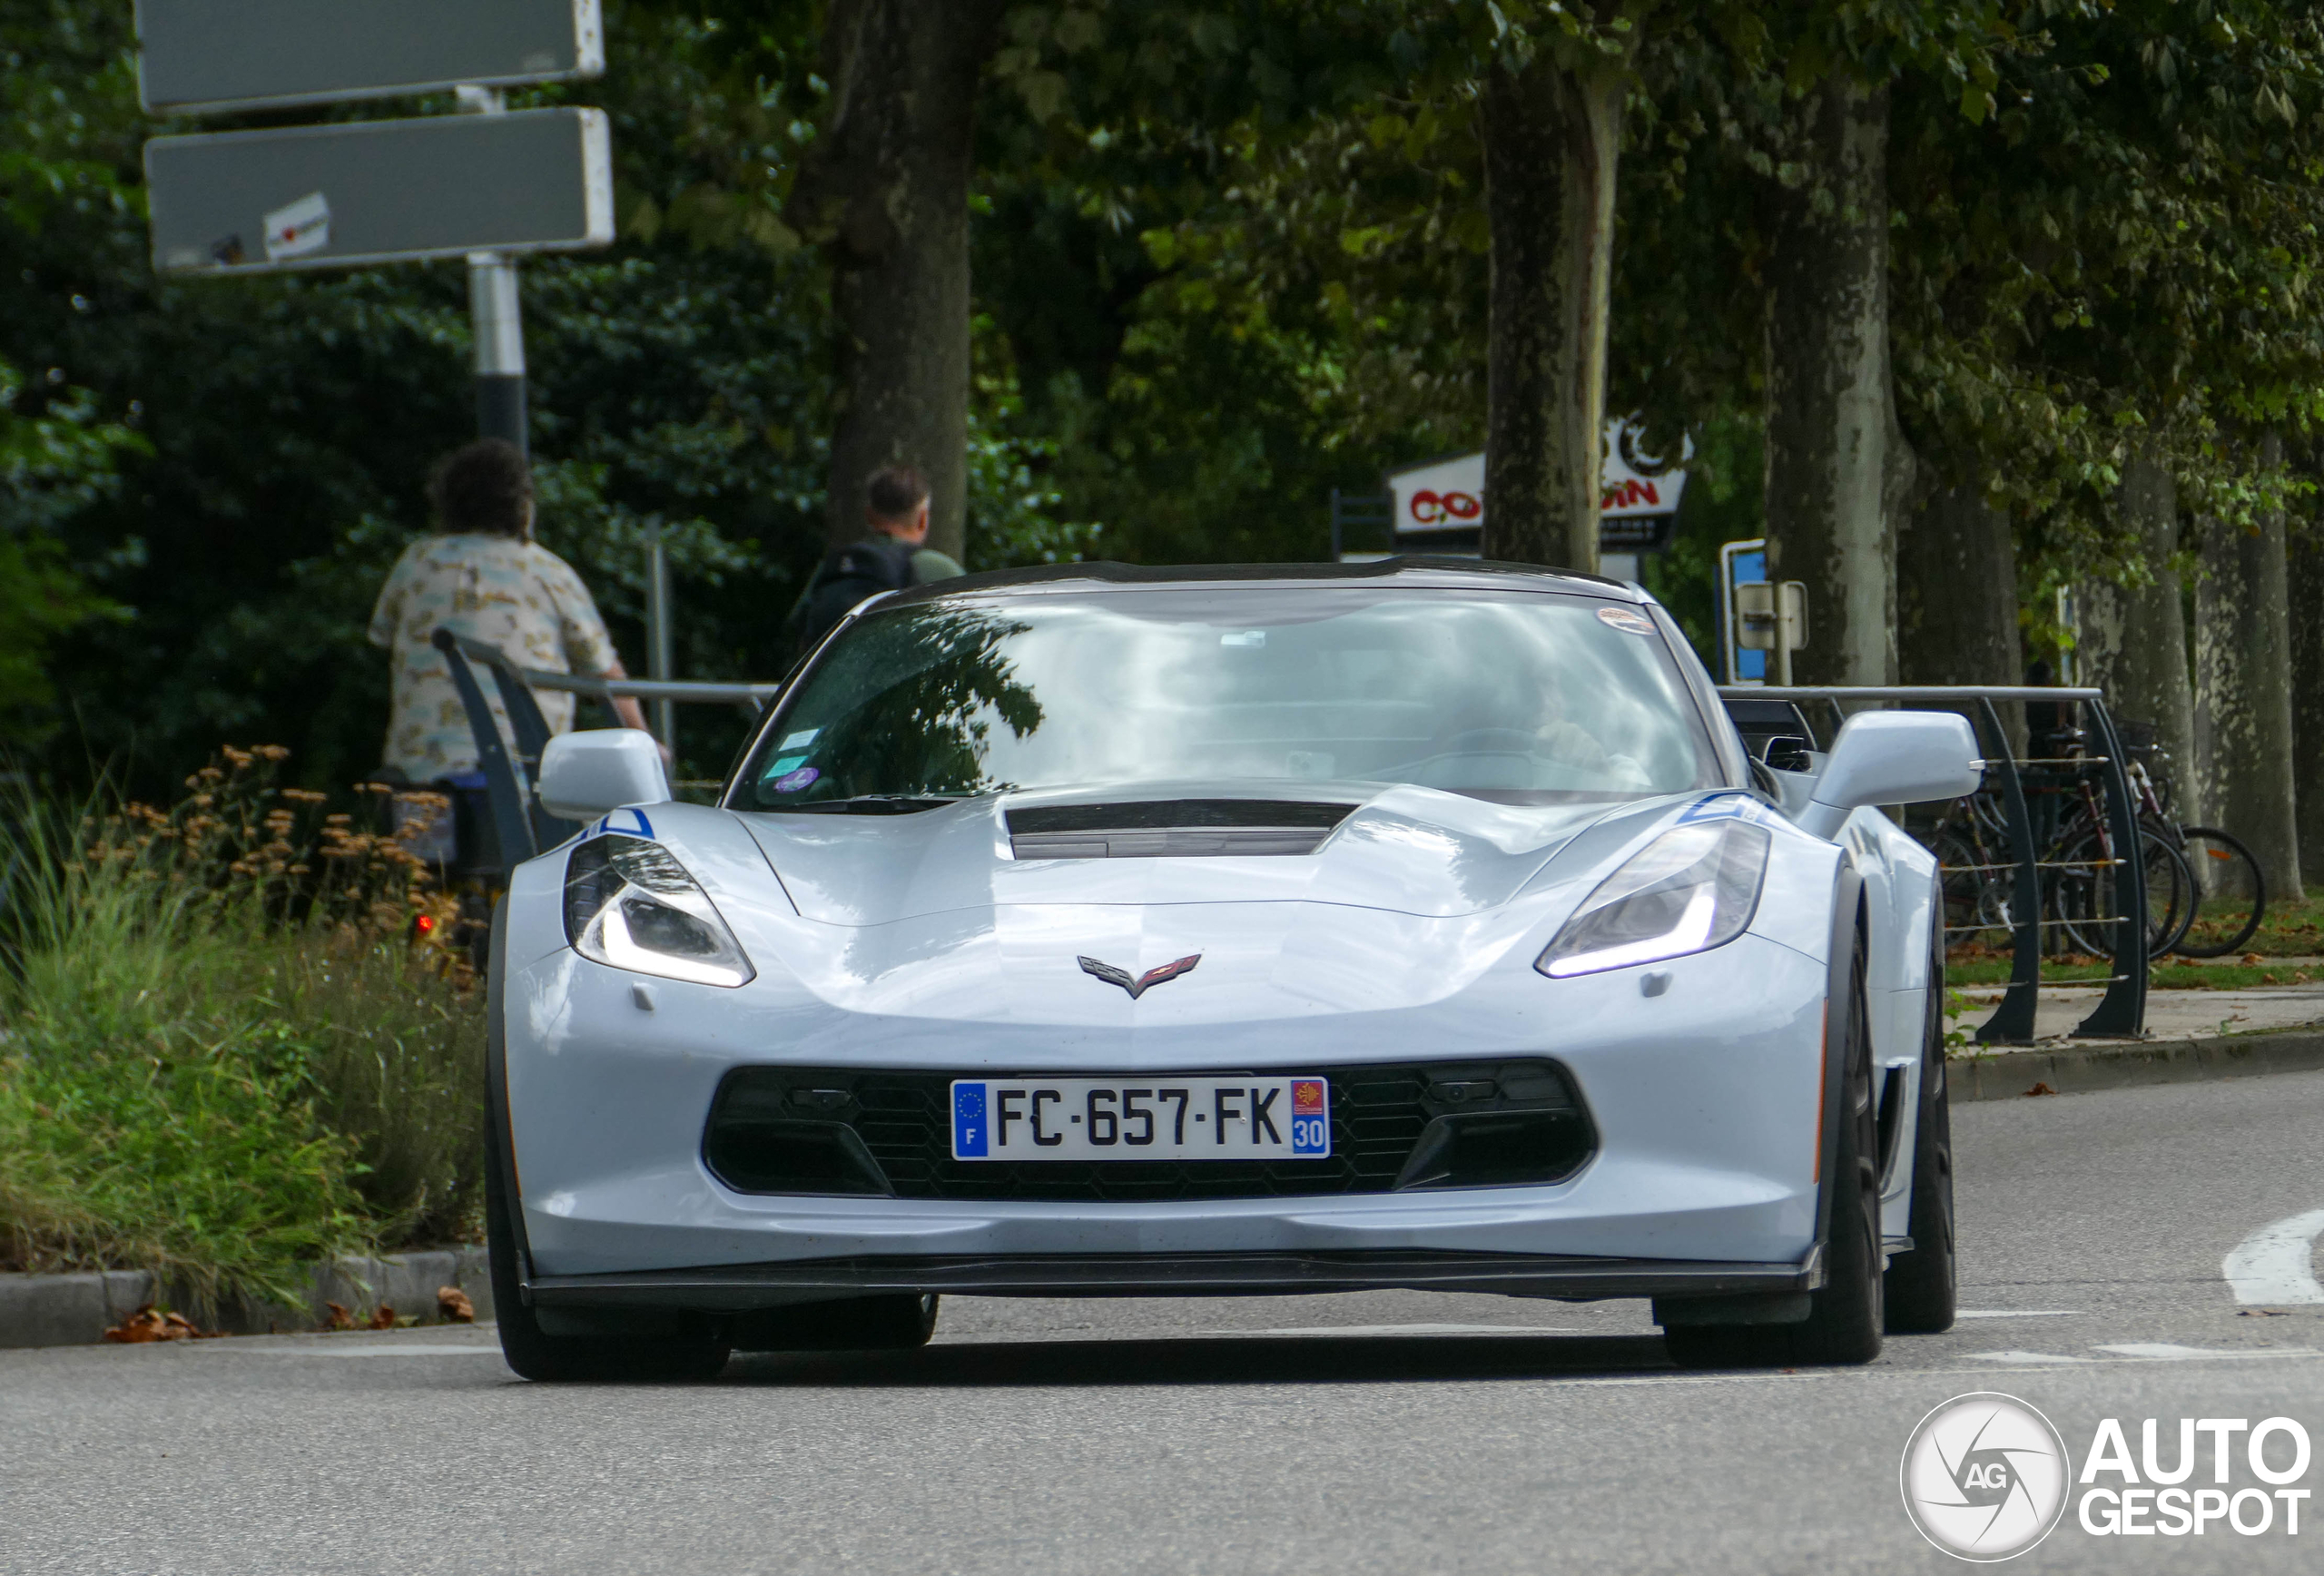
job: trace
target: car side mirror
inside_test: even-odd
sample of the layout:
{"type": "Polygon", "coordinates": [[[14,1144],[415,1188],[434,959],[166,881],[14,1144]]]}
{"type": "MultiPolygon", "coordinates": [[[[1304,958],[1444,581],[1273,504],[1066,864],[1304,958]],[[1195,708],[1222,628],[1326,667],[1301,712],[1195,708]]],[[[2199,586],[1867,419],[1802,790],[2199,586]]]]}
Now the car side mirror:
{"type": "Polygon", "coordinates": [[[621,728],[567,733],[549,739],[540,759],[537,790],[542,805],[551,815],[568,820],[588,821],[626,805],[666,803],[672,797],[658,745],[651,734],[635,729],[621,728]]]}
{"type": "Polygon", "coordinates": [[[1974,733],[1965,718],[1951,713],[1895,711],[1861,713],[1850,718],[1842,728],[1797,821],[1803,829],[1827,839],[1836,835],[1853,811],[1860,807],[1953,799],[1976,791],[1984,772],[1974,733]]]}
{"type": "Polygon", "coordinates": [[[1811,740],[1795,735],[1777,735],[1767,739],[1762,757],[1763,763],[1772,770],[1797,773],[1812,772],[1815,768],[1811,740]]]}

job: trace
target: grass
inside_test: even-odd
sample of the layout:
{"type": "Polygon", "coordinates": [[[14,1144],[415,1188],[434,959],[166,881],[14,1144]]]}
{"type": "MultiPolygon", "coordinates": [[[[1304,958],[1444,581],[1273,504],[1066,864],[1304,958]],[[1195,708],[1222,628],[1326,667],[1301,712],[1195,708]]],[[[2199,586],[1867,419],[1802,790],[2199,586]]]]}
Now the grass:
{"type": "MultiPolygon", "coordinates": [[[[2234,963],[2207,964],[2174,960],[2158,960],[2150,970],[2150,988],[2159,990],[2225,990],[2313,983],[2324,979],[2324,967],[2234,963]]],[[[2012,976],[2012,962],[2004,957],[1948,960],[1945,980],[1950,986],[1984,986],[2006,984],[2012,976]]],[[[2040,976],[2044,984],[2100,983],[2111,978],[2113,970],[2110,960],[2087,960],[2072,956],[2044,960],[2040,976]]]]}
{"type": "MultiPolygon", "coordinates": [[[[2324,899],[2309,898],[2290,901],[2270,898],[2260,929],[2243,948],[2243,952],[2265,958],[2324,955],[2324,899]]],[[[2192,932],[2200,941],[2203,923],[2200,913],[2192,932]]]]}
{"type": "Polygon", "coordinates": [[[350,816],[321,816],[320,796],[270,786],[278,752],[234,753],[190,782],[187,801],[169,812],[97,801],[71,812],[25,796],[5,812],[9,862],[0,894],[0,1268],[150,1268],[202,1308],[229,1295],[290,1299],[314,1259],[475,1235],[482,1052],[480,992],[456,958],[408,940],[415,910],[437,901],[413,885],[414,864],[391,840],[354,831],[350,816]]]}
{"type": "MultiPolygon", "coordinates": [[[[2324,965],[2288,963],[2281,960],[2324,957],[2324,897],[2289,901],[2270,900],[2260,928],[2237,956],[2212,961],[2170,958],[2157,960],[2150,974],[2151,988],[2168,990],[2224,990],[2324,982],[2324,965]]],[[[1973,943],[1952,948],[1947,965],[1948,983],[1973,986],[2007,983],[2013,967],[2007,947],[1973,943]]],[[[2112,972],[2110,960],[2062,953],[2044,959],[2041,974],[2045,984],[2104,981],[2112,972]]],[[[2201,938],[2201,917],[2191,933],[2201,938]]]]}

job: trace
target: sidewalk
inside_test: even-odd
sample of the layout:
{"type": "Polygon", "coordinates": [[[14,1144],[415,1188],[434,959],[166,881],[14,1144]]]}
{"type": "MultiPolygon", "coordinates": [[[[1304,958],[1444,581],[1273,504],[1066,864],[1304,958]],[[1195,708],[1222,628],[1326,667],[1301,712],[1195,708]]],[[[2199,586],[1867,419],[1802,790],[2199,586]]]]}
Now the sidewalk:
{"type": "MultiPolygon", "coordinates": [[[[2145,1039],[2074,1039],[2072,1030],[2097,1006],[2103,986],[2063,985],[2041,988],[2036,1011],[2036,1042],[2032,1046],[1956,1047],[1949,1062],[1955,1101],[2016,1098],[2324,1069],[2324,983],[2218,990],[2151,990],[2147,1001],[2145,1039]]],[[[1948,1018],[1947,1028],[1973,1035],[2002,999],[2001,987],[1974,987],[1961,991],[1970,1010],[1948,1018]]]]}

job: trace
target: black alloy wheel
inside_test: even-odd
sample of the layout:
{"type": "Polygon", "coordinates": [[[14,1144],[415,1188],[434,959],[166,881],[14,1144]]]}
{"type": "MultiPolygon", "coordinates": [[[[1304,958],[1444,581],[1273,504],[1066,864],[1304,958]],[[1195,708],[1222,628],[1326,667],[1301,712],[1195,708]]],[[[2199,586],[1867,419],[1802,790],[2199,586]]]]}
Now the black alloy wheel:
{"type": "Polygon", "coordinates": [[[1886,1329],[1892,1334],[1939,1334],[1952,1327],[1956,1311],[1955,1219],[1945,1023],[1944,951],[1941,937],[1934,947],[1914,1141],[1908,1225],[1913,1248],[1890,1258],[1885,1279],[1886,1329]]]}
{"type": "Polygon", "coordinates": [[[1670,1325],[1664,1328],[1665,1347],[1675,1363],[1689,1368],[1862,1364],[1881,1352],[1885,1309],[1876,1111],[1865,984],[1865,939],[1859,928],[1835,1055],[1841,1059],[1839,1128],[1824,1256],[1825,1285],[1812,1294],[1807,1319],[1793,1324],[1670,1325]]]}

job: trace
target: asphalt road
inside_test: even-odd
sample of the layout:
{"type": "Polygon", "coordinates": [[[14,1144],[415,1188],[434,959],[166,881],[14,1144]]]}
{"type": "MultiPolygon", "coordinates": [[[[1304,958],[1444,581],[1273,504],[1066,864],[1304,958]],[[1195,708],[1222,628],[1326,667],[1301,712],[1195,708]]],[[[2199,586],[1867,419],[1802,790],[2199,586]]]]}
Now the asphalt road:
{"type": "MultiPolygon", "coordinates": [[[[2324,1492],[2324,1305],[2265,1316],[2240,1309],[2221,1261],[2269,1224],[2324,1209],[2324,1073],[1971,1106],[1958,1111],[1965,1319],[1945,1336],[1896,1339],[1870,1368],[1754,1374],[1675,1373],[1640,1304],[1586,1305],[1406,1293],[1256,1301],[948,1302],[934,1346],[911,1354],[739,1359],[708,1387],[548,1388],[514,1380],[483,1330],[265,1338],[180,1345],[0,1353],[0,1571],[130,1572],[1002,1572],[1934,1571],[1962,1569],[1916,1534],[1899,1502],[1899,1453],[1923,1413],[1962,1392],[2004,1390],[2052,1419],[2079,1468],[2103,1418],[2119,1418],[2135,1454],[2143,1418],[2160,1419],[2168,1465],[2181,1419],[2293,1417],[2319,1440],[2304,1485],[2324,1492]]],[[[2324,1522],[2244,1536],[2214,1521],[2201,1536],[2097,1537],[2078,1525],[2079,1488],[2057,1530],[2012,1570],[2314,1571],[2324,1522]]],[[[2237,1448],[2228,1492],[2260,1486],[2237,1448]]],[[[2191,1488],[2211,1481],[2209,1436],[2191,1488]]]]}

